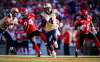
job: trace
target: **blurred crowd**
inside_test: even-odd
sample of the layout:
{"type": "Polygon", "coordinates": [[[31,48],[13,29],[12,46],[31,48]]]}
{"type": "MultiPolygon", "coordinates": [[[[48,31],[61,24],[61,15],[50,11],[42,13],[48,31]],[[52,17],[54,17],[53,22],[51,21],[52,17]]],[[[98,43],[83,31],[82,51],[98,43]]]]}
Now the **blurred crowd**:
{"type": "Polygon", "coordinates": [[[61,21],[62,19],[64,23],[65,21],[67,24],[67,22],[71,24],[72,26],[73,24],[74,21],[73,21],[76,14],[79,13],[81,8],[87,8],[88,11],[89,9],[89,14],[93,16],[94,20],[93,22],[97,25],[95,26],[99,28],[99,21],[98,21],[100,18],[99,19],[100,14],[99,16],[100,11],[99,6],[100,8],[100,1],[98,0],[94,1],[96,0],[65,0],[67,1],[61,0],[12,0],[6,1],[8,0],[2,0],[4,1],[0,1],[0,15],[1,13],[0,18],[1,18],[5,15],[7,15],[4,13],[9,12],[9,10],[13,7],[17,7],[18,8],[22,7],[27,8],[30,13],[34,12],[37,16],[37,18],[39,18],[38,15],[40,13],[44,10],[43,7],[43,6],[46,2],[50,2],[52,4],[53,8],[57,9],[61,14],[61,18],[62,16],[61,21]]]}
{"type": "MultiPolygon", "coordinates": [[[[100,12],[99,8],[100,4],[99,5],[100,1],[99,0],[95,1],[96,0],[65,0],[67,1],[61,0],[12,0],[6,1],[8,0],[4,0],[0,2],[0,14],[1,12],[0,18],[4,17],[2,16],[6,14],[4,13],[10,10],[8,9],[11,9],[13,7],[19,7],[17,8],[24,7],[26,8],[30,11],[28,12],[33,12],[37,14],[35,15],[37,15],[43,11],[43,6],[46,2],[50,2],[52,4],[53,8],[57,9],[62,15],[60,16],[62,16],[62,20],[69,20],[67,21],[71,24],[72,21],[73,23],[73,19],[76,14],[80,12],[80,9],[85,8],[87,8],[88,9],[90,14],[94,17],[96,21],[93,22],[100,22],[98,21],[99,19],[99,10],[100,12]]],[[[96,24],[97,27],[99,27],[99,24],[96,24]]]]}
{"type": "MultiPolygon", "coordinates": [[[[0,19],[1,19],[5,16],[9,15],[9,13],[11,10],[11,8],[15,7],[19,9],[20,10],[20,8],[25,8],[27,9],[29,14],[33,14],[31,13],[35,14],[35,21],[36,20],[38,21],[34,22],[37,24],[38,27],[40,20],[41,22],[41,17],[40,15],[42,11],[43,13],[44,9],[44,4],[48,2],[51,3],[52,7],[53,5],[53,9],[57,9],[57,10],[59,13],[58,19],[63,23],[63,28],[60,29],[61,35],[65,36],[67,38],[64,38],[64,40],[61,40],[62,36],[59,36],[58,40],[57,38],[58,44],[58,49],[61,47],[59,46],[61,42],[62,41],[64,41],[64,53],[65,55],[69,55],[69,46],[73,44],[74,45],[76,40],[75,35],[76,37],[76,31],[74,30],[75,26],[74,24],[77,16],[81,11],[81,9],[86,8],[88,12],[90,16],[91,15],[93,19],[92,21],[94,25],[95,28],[99,34],[97,35],[99,40],[100,40],[99,38],[100,34],[100,23],[99,25],[100,21],[100,0],[8,0],[10,1],[6,0],[0,0],[0,19]]],[[[18,49],[20,48],[21,50],[22,45],[27,47],[27,52],[28,50],[28,42],[26,40],[28,39],[24,36],[26,36],[26,34],[27,33],[23,32],[23,29],[19,24],[17,28],[12,28],[14,29],[13,30],[11,30],[10,29],[11,38],[12,36],[13,40],[16,40],[16,39],[17,38],[17,40],[19,40],[21,40],[17,42],[21,43],[19,42],[21,41],[25,41],[23,42],[24,44],[17,44],[18,48],[17,46],[18,49]],[[17,32],[14,34],[12,33],[15,31],[13,31],[15,29],[17,32]],[[14,37],[15,34],[15,37],[17,37],[15,39],[14,37]],[[22,37],[21,39],[18,38],[22,37]]],[[[19,12],[17,16],[17,18],[19,21],[21,17],[21,13],[19,12]]],[[[95,48],[94,48],[97,52],[99,50],[95,48]]],[[[6,53],[8,54],[8,50],[6,53]]],[[[21,21],[18,22],[21,23],[21,21]]],[[[14,43],[15,47],[16,47],[16,46],[14,43]]],[[[34,16],[34,15],[30,15],[33,16],[34,16]]],[[[92,54],[94,54],[93,52],[92,54]]]]}

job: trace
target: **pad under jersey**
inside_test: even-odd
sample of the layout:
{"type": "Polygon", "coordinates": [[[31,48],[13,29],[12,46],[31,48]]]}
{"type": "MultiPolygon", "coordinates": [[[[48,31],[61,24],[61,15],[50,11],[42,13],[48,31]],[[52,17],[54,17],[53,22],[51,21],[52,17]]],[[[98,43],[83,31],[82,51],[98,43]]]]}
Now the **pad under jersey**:
{"type": "Polygon", "coordinates": [[[41,14],[42,16],[46,21],[45,31],[50,31],[58,28],[58,24],[57,26],[58,20],[56,19],[57,13],[56,9],[55,11],[54,9],[51,14],[47,14],[44,12],[41,14]]]}
{"type": "Polygon", "coordinates": [[[92,17],[88,15],[87,18],[87,19],[78,20],[76,24],[80,26],[81,28],[81,33],[88,34],[91,30],[92,25],[91,27],[92,21],[92,17]]]}

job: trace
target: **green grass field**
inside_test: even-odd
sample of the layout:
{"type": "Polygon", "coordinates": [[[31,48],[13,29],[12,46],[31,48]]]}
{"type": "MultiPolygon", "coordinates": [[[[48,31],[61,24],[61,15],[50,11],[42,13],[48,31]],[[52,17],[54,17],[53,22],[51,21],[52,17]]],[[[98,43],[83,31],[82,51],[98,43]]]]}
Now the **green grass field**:
{"type": "Polygon", "coordinates": [[[4,55],[1,55],[0,58],[0,62],[100,62],[100,56],[81,56],[77,58],[76,58],[73,56],[57,56],[57,58],[53,58],[48,56],[39,57],[33,56],[26,56],[28,55],[20,56],[12,55],[8,56],[4,55]]]}

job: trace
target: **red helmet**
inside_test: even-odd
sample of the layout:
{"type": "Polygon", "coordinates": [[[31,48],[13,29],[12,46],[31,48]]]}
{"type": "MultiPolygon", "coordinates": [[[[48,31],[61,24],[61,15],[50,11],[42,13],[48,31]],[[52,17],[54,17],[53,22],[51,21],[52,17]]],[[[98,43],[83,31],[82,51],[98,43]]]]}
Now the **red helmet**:
{"type": "Polygon", "coordinates": [[[83,15],[88,15],[88,10],[84,9],[82,9],[81,12],[83,15]]]}
{"type": "Polygon", "coordinates": [[[36,17],[34,13],[30,13],[32,14],[28,14],[28,18],[35,18],[36,17]]]}
{"type": "Polygon", "coordinates": [[[26,8],[21,8],[18,10],[22,13],[28,13],[28,9],[26,8]]]}

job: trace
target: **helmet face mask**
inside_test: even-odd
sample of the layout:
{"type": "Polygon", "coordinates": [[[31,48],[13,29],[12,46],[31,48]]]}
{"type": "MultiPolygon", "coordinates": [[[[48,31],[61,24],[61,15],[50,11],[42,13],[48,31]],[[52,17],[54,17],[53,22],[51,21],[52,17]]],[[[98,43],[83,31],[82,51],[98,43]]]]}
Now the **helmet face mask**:
{"type": "Polygon", "coordinates": [[[14,11],[10,13],[13,15],[11,16],[16,17],[18,13],[19,12],[14,11]]]}
{"type": "Polygon", "coordinates": [[[18,8],[12,8],[11,11],[12,16],[15,17],[16,17],[19,11],[18,8]]]}
{"type": "Polygon", "coordinates": [[[52,8],[48,7],[46,7],[45,10],[45,12],[50,13],[52,10],[52,8]]]}
{"type": "Polygon", "coordinates": [[[44,7],[45,12],[50,13],[52,11],[52,7],[50,3],[46,3],[44,7]]]}
{"type": "Polygon", "coordinates": [[[28,11],[28,9],[24,8],[20,8],[20,11],[22,18],[27,19],[28,11]]]}
{"type": "Polygon", "coordinates": [[[87,10],[83,10],[81,11],[82,15],[88,15],[88,11],[87,10]]]}
{"type": "Polygon", "coordinates": [[[22,17],[22,18],[27,19],[27,14],[25,13],[21,13],[22,17]]]}

